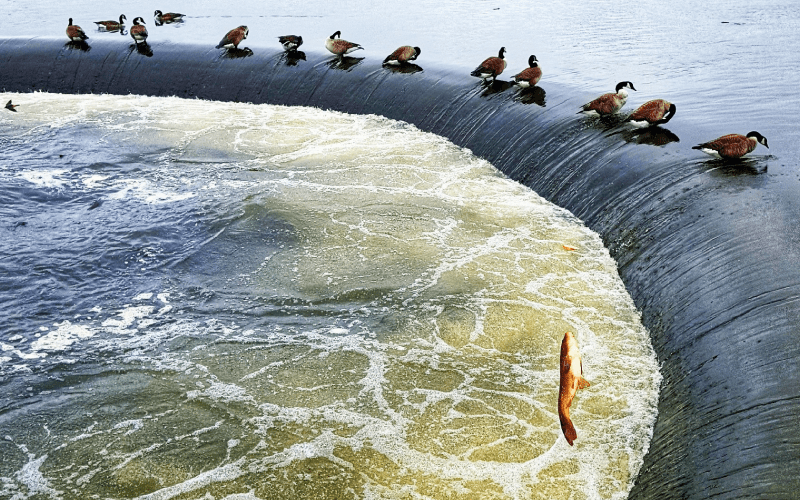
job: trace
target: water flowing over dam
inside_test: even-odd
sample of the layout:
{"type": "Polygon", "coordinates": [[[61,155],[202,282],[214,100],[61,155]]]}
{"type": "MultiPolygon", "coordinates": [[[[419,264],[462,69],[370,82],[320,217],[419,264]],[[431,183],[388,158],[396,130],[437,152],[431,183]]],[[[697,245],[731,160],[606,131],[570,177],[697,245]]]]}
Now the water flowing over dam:
{"type": "Polygon", "coordinates": [[[635,132],[614,121],[587,118],[575,113],[584,100],[567,86],[552,81],[522,92],[501,79],[487,87],[455,68],[430,67],[423,62],[403,70],[384,69],[377,60],[351,58],[342,61],[312,50],[295,59],[278,50],[233,54],[194,45],[160,44],[143,51],[111,41],[94,41],[88,50],[59,40],[15,38],[0,40],[0,88],[7,93],[47,93],[136,95],[308,107],[359,115],[380,115],[440,136],[488,161],[505,175],[573,214],[601,236],[650,335],[662,376],[654,434],[629,498],[790,498],[800,487],[800,434],[797,429],[800,345],[797,341],[800,312],[800,179],[788,175],[768,191],[765,162],[757,156],[736,162],[703,159],[689,148],[709,132],[699,131],[696,137],[679,137],[667,126],[635,132]]]}

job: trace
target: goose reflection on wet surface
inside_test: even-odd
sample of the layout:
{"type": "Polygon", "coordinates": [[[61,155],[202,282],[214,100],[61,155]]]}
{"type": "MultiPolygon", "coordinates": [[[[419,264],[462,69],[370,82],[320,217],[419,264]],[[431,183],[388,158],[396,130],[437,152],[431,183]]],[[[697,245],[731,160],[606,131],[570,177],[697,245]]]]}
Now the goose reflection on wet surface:
{"type": "Polygon", "coordinates": [[[285,66],[295,66],[301,61],[307,61],[305,52],[301,51],[288,51],[280,55],[280,59],[285,62],[285,66]]]}
{"type": "Polygon", "coordinates": [[[154,25],[156,26],[175,25],[176,27],[185,22],[183,19],[168,21],[159,20],[157,17],[155,20],[154,18],[154,25]]]}
{"type": "Polygon", "coordinates": [[[134,43],[129,46],[129,50],[131,53],[135,51],[139,54],[148,57],[153,57],[153,52],[152,48],[146,41],[141,43],[134,43]]]}
{"type": "Polygon", "coordinates": [[[668,129],[658,126],[652,126],[650,127],[625,130],[618,132],[626,142],[639,144],[643,144],[655,146],[664,146],[673,142],[680,142],[679,137],[668,129]]]}
{"type": "Polygon", "coordinates": [[[254,53],[248,46],[243,48],[232,48],[228,49],[222,54],[221,58],[234,59],[243,58],[252,56],[254,53]]]}
{"type": "MultiPolygon", "coordinates": [[[[616,114],[609,114],[605,115],[589,115],[588,118],[584,117],[583,119],[585,123],[584,128],[587,129],[595,129],[609,134],[609,136],[624,133],[626,129],[620,129],[620,126],[625,124],[626,117],[616,114]]],[[[580,111],[578,115],[583,114],[580,111]]]]}
{"type": "Polygon", "coordinates": [[[411,74],[421,72],[423,71],[423,68],[416,64],[412,63],[405,63],[400,65],[383,65],[383,68],[389,71],[396,73],[411,74]]]}
{"type": "Polygon", "coordinates": [[[363,61],[365,57],[340,56],[328,60],[325,64],[331,69],[341,70],[344,71],[348,71],[355,67],[363,61]]]}
{"type": "Polygon", "coordinates": [[[519,103],[526,104],[535,104],[542,107],[546,107],[546,91],[542,88],[538,86],[529,87],[521,89],[516,98],[519,103]]]}
{"type": "Polygon", "coordinates": [[[91,46],[85,41],[70,41],[65,43],[64,47],[73,50],[78,50],[82,51],[87,52],[91,50],[91,46]]]}
{"type": "Polygon", "coordinates": [[[510,81],[498,80],[494,80],[490,82],[486,80],[482,81],[479,85],[483,90],[480,97],[489,97],[493,95],[501,93],[509,89],[514,86],[514,83],[510,81]]]}
{"type": "Polygon", "coordinates": [[[698,163],[703,170],[713,176],[729,178],[737,177],[760,176],[767,173],[768,167],[768,160],[776,159],[771,155],[767,155],[763,157],[732,158],[721,158],[699,159],[698,163]]]}
{"type": "Polygon", "coordinates": [[[157,17],[155,18],[154,19],[154,25],[157,26],[172,25],[181,26],[179,25],[185,22],[182,18],[181,18],[173,20],[166,20],[160,19],[157,17]]]}

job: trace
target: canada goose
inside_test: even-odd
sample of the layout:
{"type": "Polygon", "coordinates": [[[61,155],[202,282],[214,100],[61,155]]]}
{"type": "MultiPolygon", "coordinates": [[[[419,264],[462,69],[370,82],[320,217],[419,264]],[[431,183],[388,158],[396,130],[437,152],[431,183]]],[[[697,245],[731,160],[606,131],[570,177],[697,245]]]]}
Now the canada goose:
{"type": "Polygon", "coordinates": [[[229,31],[222,39],[216,47],[216,48],[237,49],[239,44],[248,37],[249,31],[247,26],[243,25],[229,31]]]}
{"type": "Polygon", "coordinates": [[[108,31],[119,31],[124,25],[124,21],[128,18],[123,14],[119,16],[119,21],[105,21],[93,22],[98,25],[98,28],[102,28],[108,31]]]}
{"type": "Polygon", "coordinates": [[[588,103],[583,105],[580,113],[603,116],[613,114],[619,111],[625,105],[628,95],[626,89],[636,90],[630,81],[624,81],[617,84],[615,93],[610,93],[604,94],[588,103]]]}
{"type": "Polygon", "coordinates": [[[676,111],[676,105],[663,99],[656,99],[644,103],[628,116],[627,121],[636,126],[652,126],[667,123],[674,115],[676,111]]]}
{"type": "Polygon", "coordinates": [[[285,50],[289,52],[297,50],[303,43],[302,36],[292,35],[278,37],[280,42],[283,46],[285,50]]]}
{"type": "Polygon", "coordinates": [[[470,75],[481,78],[484,80],[491,78],[494,83],[497,75],[501,74],[508,64],[504,59],[504,54],[506,51],[505,47],[501,47],[499,51],[498,56],[485,59],[470,75]]]}
{"type": "Polygon", "coordinates": [[[752,131],[746,135],[736,134],[730,134],[722,136],[712,141],[700,144],[692,147],[710,155],[723,158],[739,158],[746,154],[751,152],[756,148],[757,144],[762,144],[769,149],[767,139],[758,132],[752,131]]]}
{"type": "Polygon", "coordinates": [[[542,75],[542,70],[535,55],[531,55],[528,61],[529,67],[525,69],[513,77],[513,81],[522,88],[526,88],[534,86],[538,83],[542,75]]]}
{"type": "Polygon", "coordinates": [[[325,48],[332,53],[342,58],[344,55],[363,48],[360,44],[353,43],[340,38],[341,32],[337,31],[325,40],[325,48]]]}
{"type": "Polygon", "coordinates": [[[394,65],[401,65],[417,59],[422,50],[418,47],[414,47],[405,45],[398,48],[383,60],[383,64],[394,65]]]}
{"type": "Polygon", "coordinates": [[[69,22],[66,29],[66,33],[70,41],[77,42],[83,42],[89,38],[85,33],[81,27],[77,25],[73,25],[73,19],[69,17],[69,22]]]}
{"type": "Polygon", "coordinates": [[[133,21],[134,25],[130,28],[129,32],[131,36],[134,40],[137,45],[140,44],[145,43],[148,36],[147,28],[144,25],[143,27],[144,21],[142,17],[136,17],[133,21]],[[143,24],[139,24],[140,21],[143,24]]]}

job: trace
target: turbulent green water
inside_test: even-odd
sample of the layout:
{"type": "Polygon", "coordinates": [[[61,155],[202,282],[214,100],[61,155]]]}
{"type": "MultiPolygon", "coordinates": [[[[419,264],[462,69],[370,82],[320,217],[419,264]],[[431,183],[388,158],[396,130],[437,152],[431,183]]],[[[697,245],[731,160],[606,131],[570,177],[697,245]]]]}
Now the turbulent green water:
{"type": "Polygon", "coordinates": [[[438,137],[381,117],[347,115],[316,110],[157,98],[30,94],[11,97],[25,106],[0,116],[0,191],[5,193],[0,249],[4,255],[1,311],[7,326],[0,334],[0,378],[3,400],[0,416],[0,496],[14,498],[624,498],[641,464],[654,424],[660,375],[647,334],[599,238],[568,213],[498,173],[491,165],[438,137]],[[571,409],[579,440],[570,448],[561,435],[556,408],[560,340],[567,329],[577,334],[590,387],[580,392],[571,409]]]}

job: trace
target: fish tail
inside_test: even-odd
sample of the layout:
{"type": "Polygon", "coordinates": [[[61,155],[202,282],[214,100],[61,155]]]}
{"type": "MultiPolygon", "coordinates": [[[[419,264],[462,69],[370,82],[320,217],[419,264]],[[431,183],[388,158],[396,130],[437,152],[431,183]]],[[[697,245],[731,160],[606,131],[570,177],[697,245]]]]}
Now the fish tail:
{"type": "Polygon", "coordinates": [[[565,415],[561,415],[561,419],[560,417],[562,431],[569,445],[572,446],[575,439],[577,439],[577,433],[575,428],[569,417],[565,415]]]}

